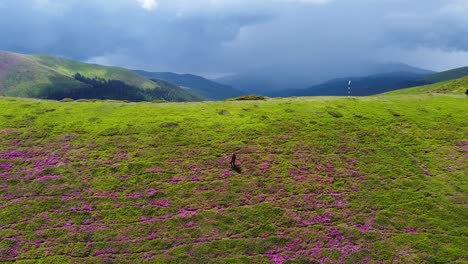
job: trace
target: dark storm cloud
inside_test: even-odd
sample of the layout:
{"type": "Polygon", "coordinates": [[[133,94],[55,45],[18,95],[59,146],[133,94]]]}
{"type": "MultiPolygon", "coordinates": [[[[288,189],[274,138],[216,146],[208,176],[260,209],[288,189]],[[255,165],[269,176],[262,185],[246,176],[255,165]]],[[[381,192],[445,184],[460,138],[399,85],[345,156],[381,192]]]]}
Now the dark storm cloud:
{"type": "Polygon", "coordinates": [[[426,65],[428,56],[440,57],[445,52],[450,60],[437,65],[435,61],[431,68],[461,64],[468,51],[468,1],[462,0],[293,0],[159,0],[0,0],[0,49],[28,53],[49,53],[70,58],[151,70],[166,70],[184,72],[234,72],[280,64],[306,65],[312,67],[346,68],[353,61],[379,60],[386,61],[405,60],[408,54],[418,54],[411,57],[411,63],[426,65]],[[459,62],[450,55],[454,53],[461,54],[459,62]]]}

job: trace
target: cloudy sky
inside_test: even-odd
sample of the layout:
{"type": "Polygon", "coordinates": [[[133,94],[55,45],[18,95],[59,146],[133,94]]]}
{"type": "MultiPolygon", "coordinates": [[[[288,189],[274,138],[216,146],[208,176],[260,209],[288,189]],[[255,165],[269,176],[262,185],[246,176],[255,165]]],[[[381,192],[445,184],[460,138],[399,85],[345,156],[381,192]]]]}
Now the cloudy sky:
{"type": "Polygon", "coordinates": [[[468,0],[463,0],[0,0],[0,49],[23,53],[47,53],[84,61],[157,71],[168,71],[196,73],[211,77],[228,73],[235,73],[279,64],[349,65],[358,61],[393,62],[398,61],[434,70],[439,70],[468,65],[468,0]]]}

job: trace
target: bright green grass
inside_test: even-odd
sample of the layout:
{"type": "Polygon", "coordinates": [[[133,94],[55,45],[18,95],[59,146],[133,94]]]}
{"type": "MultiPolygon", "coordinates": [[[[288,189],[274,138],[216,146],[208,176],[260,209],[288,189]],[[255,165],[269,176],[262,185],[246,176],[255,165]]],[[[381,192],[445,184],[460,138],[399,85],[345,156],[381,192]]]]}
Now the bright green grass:
{"type": "Polygon", "coordinates": [[[404,95],[361,98],[302,98],[255,101],[153,104],[149,103],[127,104],[118,102],[72,103],[6,98],[0,100],[0,261],[15,261],[19,263],[141,263],[315,263],[320,261],[351,263],[463,263],[467,261],[468,229],[468,170],[468,100],[463,96],[404,95]],[[238,173],[228,167],[231,152],[236,152],[241,168],[238,173]]]}
{"type": "Polygon", "coordinates": [[[468,89],[468,76],[461,78],[447,81],[433,84],[405,89],[392,91],[383,94],[387,95],[402,95],[433,94],[454,94],[463,95],[468,89]]]}

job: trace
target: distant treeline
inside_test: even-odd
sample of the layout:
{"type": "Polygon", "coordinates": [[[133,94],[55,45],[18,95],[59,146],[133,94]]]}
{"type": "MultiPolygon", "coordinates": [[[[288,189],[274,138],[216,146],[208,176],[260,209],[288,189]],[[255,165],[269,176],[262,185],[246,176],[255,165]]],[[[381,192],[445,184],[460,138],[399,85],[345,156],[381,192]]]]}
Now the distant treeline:
{"type": "Polygon", "coordinates": [[[121,100],[126,100],[138,102],[143,101],[161,100],[170,101],[191,101],[195,99],[180,93],[180,88],[161,82],[156,83],[159,87],[152,89],[145,89],[132,86],[118,80],[109,80],[99,77],[90,78],[77,73],[72,77],[81,84],[74,87],[67,87],[56,85],[54,85],[60,89],[48,89],[44,92],[45,97],[48,99],[60,100],[64,98],[81,99],[121,100]]]}
{"type": "Polygon", "coordinates": [[[144,90],[133,86],[128,85],[122,81],[116,80],[107,80],[99,77],[89,78],[84,76],[77,72],[74,76],[75,80],[79,81],[88,85],[88,88],[76,90],[72,96],[67,96],[74,99],[78,98],[89,99],[107,99],[122,100],[139,101],[143,101],[147,100],[144,90]]]}

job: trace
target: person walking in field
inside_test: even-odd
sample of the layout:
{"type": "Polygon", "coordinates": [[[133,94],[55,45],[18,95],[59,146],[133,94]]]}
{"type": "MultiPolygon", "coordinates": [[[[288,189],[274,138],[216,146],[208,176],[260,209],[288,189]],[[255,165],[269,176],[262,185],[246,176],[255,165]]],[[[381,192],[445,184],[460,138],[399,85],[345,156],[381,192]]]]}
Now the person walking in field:
{"type": "Polygon", "coordinates": [[[235,153],[233,153],[230,164],[232,168],[236,168],[237,167],[236,162],[236,158],[237,158],[235,153]]]}

